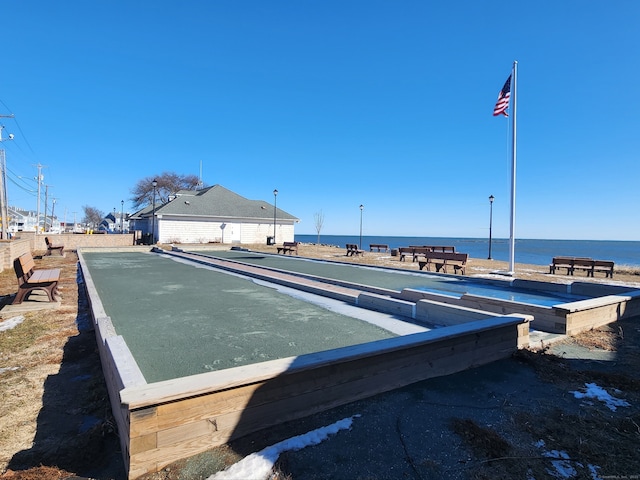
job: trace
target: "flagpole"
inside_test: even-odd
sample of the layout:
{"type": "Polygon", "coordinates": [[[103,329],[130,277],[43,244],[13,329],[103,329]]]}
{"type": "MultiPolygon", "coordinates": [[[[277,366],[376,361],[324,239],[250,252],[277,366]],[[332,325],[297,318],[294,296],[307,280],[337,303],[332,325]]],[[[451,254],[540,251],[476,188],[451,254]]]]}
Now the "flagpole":
{"type": "Polygon", "coordinates": [[[511,107],[512,129],[512,160],[511,183],[511,205],[510,228],[510,243],[509,272],[512,276],[515,272],[515,222],[516,182],[516,135],[517,131],[516,127],[517,109],[517,61],[514,61],[513,66],[511,82],[511,107]]]}

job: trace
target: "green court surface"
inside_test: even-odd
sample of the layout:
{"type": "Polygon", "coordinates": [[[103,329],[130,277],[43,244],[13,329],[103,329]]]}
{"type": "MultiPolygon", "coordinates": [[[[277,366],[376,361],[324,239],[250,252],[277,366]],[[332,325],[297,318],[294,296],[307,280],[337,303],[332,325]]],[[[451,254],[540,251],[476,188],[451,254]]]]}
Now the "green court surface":
{"type": "Polygon", "coordinates": [[[350,317],[283,293],[263,283],[257,283],[247,278],[149,253],[125,252],[88,252],[83,254],[100,299],[118,334],[124,338],[147,382],[151,383],[190,375],[374,341],[397,335],[375,325],[350,317]]]}
{"type": "Polygon", "coordinates": [[[237,261],[254,265],[349,282],[359,284],[399,291],[408,288],[428,291],[441,294],[458,297],[466,293],[525,303],[550,306],[561,303],[582,300],[589,297],[556,292],[537,292],[482,282],[481,279],[431,273],[424,271],[412,271],[346,263],[306,259],[300,257],[270,254],[237,250],[203,250],[190,252],[197,254],[237,261]]]}
{"type": "Polygon", "coordinates": [[[411,288],[424,285],[428,283],[434,284],[445,290],[449,284],[461,283],[454,278],[437,275],[430,275],[425,272],[413,272],[405,270],[396,270],[381,268],[375,268],[370,265],[360,266],[348,263],[330,262],[319,260],[305,259],[300,257],[270,254],[238,250],[210,250],[202,249],[191,251],[184,249],[189,252],[229,260],[234,260],[263,267],[272,268],[346,281],[358,284],[374,286],[399,291],[405,288],[411,288]]]}

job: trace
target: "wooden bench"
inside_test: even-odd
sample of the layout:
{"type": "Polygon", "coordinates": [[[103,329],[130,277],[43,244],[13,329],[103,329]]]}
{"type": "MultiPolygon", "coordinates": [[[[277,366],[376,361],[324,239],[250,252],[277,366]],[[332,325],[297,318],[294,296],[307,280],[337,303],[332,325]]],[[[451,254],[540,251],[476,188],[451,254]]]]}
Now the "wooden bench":
{"type": "Polygon", "coordinates": [[[297,256],[298,252],[298,246],[299,242],[283,242],[283,246],[278,246],[277,249],[278,254],[282,253],[283,254],[291,254],[295,253],[297,256]]]}
{"type": "Polygon", "coordinates": [[[578,258],[573,258],[572,263],[571,270],[568,274],[573,275],[575,271],[585,271],[588,277],[593,277],[594,260],[590,258],[578,258]]]}
{"type": "Polygon", "coordinates": [[[14,260],[14,268],[18,282],[18,291],[12,304],[21,304],[32,291],[37,290],[42,290],[46,292],[50,302],[55,302],[54,295],[58,294],[58,284],[60,273],[60,269],[42,269],[36,270],[34,260],[30,253],[25,253],[14,260]]]}
{"type": "Polygon", "coordinates": [[[594,260],[593,270],[591,275],[594,276],[595,272],[601,272],[605,273],[605,277],[613,278],[614,266],[614,261],[594,260]]]}
{"type": "Polygon", "coordinates": [[[566,270],[566,274],[573,276],[575,271],[585,271],[588,277],[594,277],[596,272],[600,272],[605,273],[605,276],[609,278],[613,278],[614,262],[612,261],[596,260],[584,257],[553,257],[552,262],[549,266],[549,273],[554,275],[556,271],[565,268],[566,270]]]}
{"type": "Polygon", "coordinates": [[[435,266],[435,271],[440,272],[447,273],[447,267],[452,267],[455,274],[460,273],[463,275],[465,274],[465,269],[469,254],[445,252],[427,252],[424,260],[419,260],[419,269],[423,270],[426,265],[428,271],[430,271],[431,264],[435,266]]]}
{"type": "Polygon", "coordinates": [[[412,261],[414,262],[427,253],[433,252],[448,253],[455,253],[455,246],[421,246],[413,245],[415,246],[404,247],[400,247],[399,251],[400,257],[400,261],[404,261],[406,255],[412,255],[412,261]]]}
{"type": "Polygon", "coordinates": [[[373,252],[375,247],[377,252],[382,252],[380,251],[388,252],[389,250],[389,246],[385,244],[370,244],[370,252],[373,252]]]}
{"type": "Polygon", "coordinates": [[[59,250],[60,255],[64,255],[64,245],[55,245],[51,243],[48,237],[45,237],[45,241],[47,245],[47,251],[46,255],[51,255],[52,252],[57,250],[58,252],[59,250]]]}
{"type": "Polygon", "coordinates": [[[346,244],[346,248],[347,252],[346,251],[346,256],[353,256],[362,255],[365,251],[361,250],[357,244],[346,244]]]}
{"type": "Polygon", "coordinates": [[[413,257],[414,247],[399,247],[398,251],[399,255],[399,261],[404,261],[406,256],[411,254],[413,257]]]}
{"type": "Polygon", "coordinates": [[[565,267],[567,276],[572,270],[574,257],[554,257],[551,264],[549,266],[549,274],[555,274],[556,270],[559,270],[565,267]]]}

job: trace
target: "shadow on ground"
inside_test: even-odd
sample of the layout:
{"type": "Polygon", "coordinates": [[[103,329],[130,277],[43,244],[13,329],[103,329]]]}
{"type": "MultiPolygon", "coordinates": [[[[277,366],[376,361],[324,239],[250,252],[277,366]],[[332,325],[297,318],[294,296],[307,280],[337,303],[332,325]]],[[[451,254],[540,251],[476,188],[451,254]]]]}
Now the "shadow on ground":
{"type": "Polygon", "coordinates": [[[65,478],[51,476],[55,470],[46,467],[51,467],[98,480],[126,479],[118,437],[111,413],[108,395],[99,357],[92,323],[89,316],[84,288],[80,285],[77,324],[78,334],[69,338],[64,348],[62,361],[58,373],[48,376],[45,382],[41,408],[37,420],[37,431],[31,448],[16,453],[9,463],[8,468],[13,471],[14,478],[65,478]],[[28,472],[18,472],[32,469],[28,472]]]}

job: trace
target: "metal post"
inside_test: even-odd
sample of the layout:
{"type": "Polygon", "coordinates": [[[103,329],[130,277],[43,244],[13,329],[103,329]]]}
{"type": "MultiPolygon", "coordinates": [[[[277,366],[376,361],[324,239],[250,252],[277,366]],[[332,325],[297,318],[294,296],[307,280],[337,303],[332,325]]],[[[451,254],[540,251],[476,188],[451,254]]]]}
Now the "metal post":
{"type": "Polygon", "coordinates": [[[489,196],[490,206],[490,215],[489,236],[489,248],[488,259],[492,261],[492,207],[495,197],[492,195],[489,196]]]}
{"type": "Polygon", "coordinates": [[[155,242],[155,204],[156,194],[157,180],[154,179],[152,182],[153,189],[153,193],[152,214],[152,244],[156,243],[155,242]]]}
{"type": "Polygon", "coordinates": [[[276,214],[277,206],[276,208],[277,202],[277,198],[278,190],[276,189],[275,188],[273,192],[274,196],[274,227],[273,240],[273,244],[277,243],[276,242],[276,214]]]}
{"type": "Polygon", "coordinates": [[[362,250],[362,224],[363,212],[364,206],[361,204],[359,208],[361,213],[360,216],[360,234],[359,245],[359,249],[362,250]]]}
{"type": "Polygon", "coordinates": [[[124,219],[123,208],[124,202],[125,201],[121,200],[121,234],[124,234],[124,227],[123,223],[124,219]]]}

